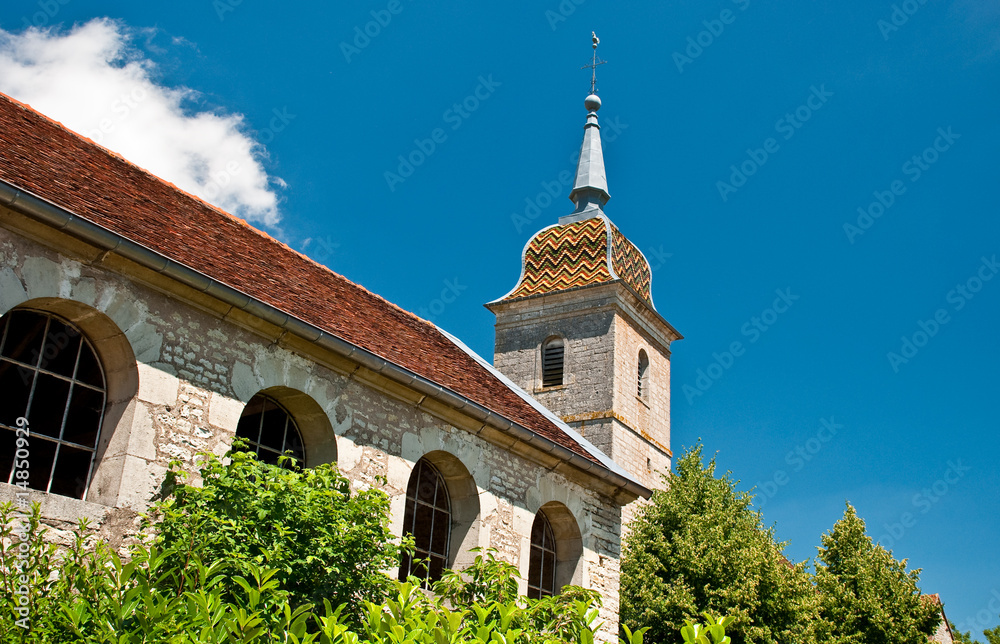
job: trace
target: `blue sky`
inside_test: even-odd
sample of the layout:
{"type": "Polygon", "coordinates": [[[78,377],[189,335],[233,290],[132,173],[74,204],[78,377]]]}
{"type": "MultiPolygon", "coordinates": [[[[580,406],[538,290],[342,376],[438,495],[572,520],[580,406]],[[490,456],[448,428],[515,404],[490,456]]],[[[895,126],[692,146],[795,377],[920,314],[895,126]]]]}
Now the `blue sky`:
{"type": "Polygon", "coordinates": [[[79,130],[105,133],[108,146],[242,215],[338,272],[454,333],[485,357],[493,354],[493,316],[480,305],[507,293],[518,277],[520,252],[529,235],[571,210],[561,173],[572,169],[584,122],[591,29],[602,38],[598,82],[612,219],[651,259],[656,308],[686,336],[672,347],[672,446],[676,454],[699,439],[746,487],[759,486],[758,503],[795,560],[808,559],[850,500],[873,535],[922,572],[921,588],[942,594],[950,620],[977,632],[1000,622],[998,410],[1000,289],[998,199],[1000,9],[995,3],[918,1],[766,4],[753,0],[665,4],[571,0],[536,3],[357,2],[335,8],[305,1],[286,8],[239,0],[156,2],[7,1],[0,10],[0,88],[79,130]],[[46,56],[75,26],[86,25],[70,54],[46,56]],[[49,30],[26,41],[23,28],[32,23],[49,30]],[[400,166],[400,156],[420,160],[410,172],[400,166]]]}

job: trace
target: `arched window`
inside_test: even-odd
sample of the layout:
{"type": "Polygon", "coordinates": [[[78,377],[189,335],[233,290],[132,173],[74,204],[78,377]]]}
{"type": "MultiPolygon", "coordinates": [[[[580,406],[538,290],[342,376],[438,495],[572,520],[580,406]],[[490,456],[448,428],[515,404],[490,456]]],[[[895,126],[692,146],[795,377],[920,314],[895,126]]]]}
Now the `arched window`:
{"type": "Polygon", "coordinates": [[[53,314],[19,308],[0,318],[0,480],[12,483],[26,480],[32,489],[83,499],[89,486],[105,408],[106,386],[103,369],[91,342],[71,323],[53,314]],[[27,444],[17,445],[17,420],[21,417],[27,420],[27,444]]]}
{"type": "Polygon", "coordinates": [[[300,467],[304,462],[305,458],[303,442],[298,426],[289,412],[271,397],[263,394],[256,394],[246,405],[237,427],[236,436],[246,438],[248,443],[248,451],[254,452],[261,461],[270,464],[277,464],[279,456],[289,451],[300,467]]]}
{"type": "Polygon", "coordinates": [[[417,463],[408,481],[403,529],[404,534],[413,535],[415,550],[413,556],[404,553],[398,577],[403,580],[412,575],[422,579],[426,585],[439,579],[448,563],[452,525],[450,497],[444,479],[438,469],[422,457],[417,463]]]}
{"type": "Polygon", "coordinates": [[[582,584],[583,566],[583,542],[577,519],[564,503],[551,501],[539,507],[532,524],[528,562],[526,574],[526,590],[528,598],[539,598],[558,594],[563,587],[571,584],[578,585],[582,584]]]}
{"type": "Polygon", "coordinates": [[[637,388],[637,396],[642,399],[648,399],[649,379],[649,360],[645,351],[640,349],[638,361],[637,388]]]}
{"type": "Polygon", "coordinates": [[[562,385],[564,378],[564,344],[562,338],[554,338],[545,342],[542,351],[542,386],[545,387],[562,385]]]}
{"type": "Polygon", "coordinates": [[[556,594],[556,570],[557,562],[555,538],[550,522],[543,512],[537,512],[532,526],[530,550],[527,597],[538,599],[556,594]]]}

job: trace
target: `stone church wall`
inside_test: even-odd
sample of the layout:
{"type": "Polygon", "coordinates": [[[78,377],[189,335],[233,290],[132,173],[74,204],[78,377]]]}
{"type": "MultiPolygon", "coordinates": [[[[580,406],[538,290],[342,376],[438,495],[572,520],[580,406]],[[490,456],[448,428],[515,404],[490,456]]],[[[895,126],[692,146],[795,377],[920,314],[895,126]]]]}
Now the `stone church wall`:
{"type": "MultiPolygon", "coordinates": [[[[472,517],[460,535],[454,566],[470,560],[472,547],[492,547],[527,575],[531,525],[542,505],[563,511],[569,531],[576,530],[578,556],[561,564],[560,579],[596,589],[604,596],[602,639],[612,641],[617,637],[621,507],[598,486],[585,486],[522,454],[473,434],[445,411],[434,413],[414,404],[399,387],[359,372],[334,356],[310,355],[313,347],[233,312],[203,295],[178,297],[175,285],[36,225],[26,224],[23,233],[0,226],[0,316],[18,305],[51,311],[74,322],[94,343],[107,371],[109,408],[98,449],[98,463],[86,501],[34,492],[54,537],[64,541],[78,518],[87,516],[116,548],[137,525],[137,517],[156,491],[171,460],[180,460],[188,470],[196,470],[196,454],[203,449],[221,455],[228,449],[245,403],[258,392],[266,392],[282,402],[299,422],[306,442],[307,466],[335,460],[354,488],[379,485],[391,496],[393,533],[400,535],[407,482],[416,461],[424,456],[466,476],[467,493],[452,500],[472,517]]],[[[0,501],[13,499],[13,487],[0,482],[0,501]]]]}

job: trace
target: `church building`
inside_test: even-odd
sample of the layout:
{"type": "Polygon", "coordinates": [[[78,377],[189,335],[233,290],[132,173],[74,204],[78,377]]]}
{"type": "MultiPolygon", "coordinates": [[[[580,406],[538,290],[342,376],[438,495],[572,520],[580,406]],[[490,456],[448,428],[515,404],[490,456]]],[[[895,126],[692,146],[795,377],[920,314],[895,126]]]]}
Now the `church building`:
{"type": "Polygon", "coordinates": [[[55,539],[63,539],[84,516],[116,547],[135,527],[173,459],[195,472],[198,451],[224,454],[238,435],[263,459],[272,462],[289,449],[305,467],[333,462],[355,487],[378,486],[389,495],[394,534],[413,534],[417,553],[401,562],[399,573],[434,580],[445,567],[460,568],[472,560],[476,546],[494,548],[522,572],[522,593],[535,597],[554,594],[570,582],[597,590],[603,598],[601,639],[614,642],[618,628],[619,566],[623,525],[670,468],[670,343],[682,337],[653,307],[650,263],[603,212],[609,199],[598,117],[601,100],[593,92],[585,100],[587,115],[569,214],[530,237],[522,252],[520,277],[510,292],[486,305],[497,317],[494,364],[473,353],[461,341],[211,205],[176,188],[11,98],[0,93],[0,501],[13,500],[21,464],[14,459],[17,427],[30,428],[29,484],[55,539]]]}

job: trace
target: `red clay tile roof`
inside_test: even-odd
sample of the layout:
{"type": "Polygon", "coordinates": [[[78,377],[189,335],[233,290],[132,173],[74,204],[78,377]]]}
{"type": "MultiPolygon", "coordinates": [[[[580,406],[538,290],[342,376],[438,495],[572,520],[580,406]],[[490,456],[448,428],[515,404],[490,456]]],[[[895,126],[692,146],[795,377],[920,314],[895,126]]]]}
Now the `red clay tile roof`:
{"type": "Polygon", "coordinates": [[[454,344],[433,325],[401,309],[228,214],[184,192],[0,92],[0,178],[81,217],[351,343],[438,384],[598,464],[596,458],[454,344]]]}

